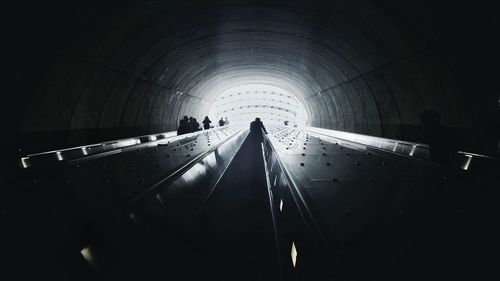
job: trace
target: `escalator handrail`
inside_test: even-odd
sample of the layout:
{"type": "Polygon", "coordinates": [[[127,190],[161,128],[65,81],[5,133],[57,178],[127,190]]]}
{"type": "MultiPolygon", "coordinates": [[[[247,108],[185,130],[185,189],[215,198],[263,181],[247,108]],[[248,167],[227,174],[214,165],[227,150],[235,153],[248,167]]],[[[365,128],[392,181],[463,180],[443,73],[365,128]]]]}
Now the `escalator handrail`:
{"type": "Polygon", "coordinates": [[[268,144],[270,148],[272,153],[276,155],[276,159],[279,166],[285,177],[285,180],[290,189],[292,195],[295,201],[295,203],[312,237],[316,237],[319,241],[315,241],[325,245],[325,237],[318,224],[301,189],[293,179],[290,172],[282,161],[279,157],[274,146],[267,136],[267,135],[263,133],[263,137],[264,143],[268,144]]]}
{"type": "Polygon", "coordinates": [[[32,159],[54,155],[51,159],[55,162],[66,161],[72,161],[87,158],[93,158],[121,152],[121,149],[128,149],[132,147],[138,147],[166,141],[174,141],[182,138],[183,137],[192,137],[204,133],[220,131],[227,129],[230,126],[221,127],[217,127],[206,130],[202,130],[183,135],[176,135],[175,131],[151,134],[126,138],[115,140],[111,140],[100,143],[91,144],[67,148],[59,149],[43,152],[28,154],[20,158],[19,166],[23,168],[30,168],[33,164],[32,159]],[[79,151],[78,155],[69,157],[63,153],[74,152],[79,151]],[[130,144],[117,147],[114,145],[125,142],[130,142],[130,144]],[[105,151],[98,149],[95,153],[91,150],[93,149],[106,147],[105,151]],[[147,142],[140,141],[145,138],[149,138],[147,142]],[[156,138],[161,135],[165,138],[156,138]],[[155,137],[154,141],[151,137],[155,137]]]}
{"type": "Polygon", "coordinates": [[[228,141],[236,136],[241,133],[244,133],[245,129],[240,129],[224,140],[217,144],[212,147],[206,151],[198,155],[189,161],[187,163],[183,164],[174,171],[167,176],[158,181],[126,203],[126,209],[131,210],[136,206],[147,200],[152,194],[157,194],[163,186],[167,186],[183,175],[186,172],[190,169],[196,164],[202,160],[207,156],[216,150],[228,141]]]}

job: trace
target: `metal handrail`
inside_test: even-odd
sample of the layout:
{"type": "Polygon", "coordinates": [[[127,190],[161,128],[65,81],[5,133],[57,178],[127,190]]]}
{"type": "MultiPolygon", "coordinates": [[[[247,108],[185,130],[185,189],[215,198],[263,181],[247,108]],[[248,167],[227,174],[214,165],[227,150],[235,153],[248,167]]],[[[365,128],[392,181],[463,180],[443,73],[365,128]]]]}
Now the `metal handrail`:
{"type": "MultiPolygon", "coordinates": [[[[284,176],[292,195],[298,210],[306,225],[310,234],[314,239],[315,243],[319,241],[323,246],[325,244],[325,240],[324,235],[321,230],[318,223],[314,217],[310,208],[306,201],[305,197],[300,188],[294,180],[290,172],[281,160],[277,155],[278,155],[274,146],[267,136],[263,132],[264,149],[267,145],[272,153],[276,156],[276,160],[284,176]]],[[[267,161],[266,156],[263,161],[267,161]]]]}
{"type": "MultiPolygon", "coordinates": [[[[417,143],[406,141],[378,137],[353,133],[312,127],[308,127],[304,130],[309,133],[318,135],[337,139],[347,143],[369,147],[381,151],[421,160],[431,160],[428,144],[417,143]],[[352,139],[345,138],[345,136],[352,136],[352,139]],[[366,141],[359,141],[365,137],[366,141]]],[[[456,153],[459,157],[457,165],[458,167],[464,170],[468,170],[470,168],[473,158],[477,159],[473,162],[477,162],[478,158],[481,162],[488,161],[500,162],[500,159],[491,156],[458,150],[456,153]]]]}
{"type": "Polygon", "coordinates": [[[118,153],[124,148],[143,146],[164,141],[173,141],[184,138],[196,136],[203,133],[226,130],[230,126],[221,127],[217,127],[206,130],[202,130],[183,135],[177,135],[175,131],[145,135],[121,139],[108,141],[100,143],[67,148],[31,154],[21,157],[20,162],[20,167],[25,168],[31,167],[33,164],[33,160],[46,158],[45,161],[55,162],[79,159],[91,156],[101,155],[104,156],[114,153],[118,153]]]}
{"type": "Polygon", "coordinates": [[[245,129],[240,129],[224,140],[215,145],[206,151],[200,154],[181,166],[171,173],[166,177],[158,181],[152,185],[140,194],[127,202],[128,209],[131,209],[135,206],[148,199],[148,197],[152,194],[158,193],[158,190],[163,186],[170,184],[180,177],[197,163],[213,152],[224,144],[231,139],[241,133],[244,133],[245,129]]]}

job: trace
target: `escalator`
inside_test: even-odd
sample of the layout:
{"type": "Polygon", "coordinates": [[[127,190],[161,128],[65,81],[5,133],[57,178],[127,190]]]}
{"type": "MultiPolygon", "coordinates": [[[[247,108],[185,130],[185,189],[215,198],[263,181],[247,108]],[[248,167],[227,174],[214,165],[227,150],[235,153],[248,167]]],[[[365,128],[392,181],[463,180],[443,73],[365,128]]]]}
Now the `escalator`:
{"type": "Polygon", "coordinates": [[[13,249],[16,254],[30,258],[19,258],[20,268],[31,267],[30,271],[16,270],[23,277],[43,276],[65,280],[325,280],[381,280],[420,279],[435,271],[442,277],[475,274],[488,260],[480,255],[494,236],[488,221],[493,221],[491,174],[484,171],[478,176],[471,173],[446,174],[432,163],[376,150],[370,147],[284,127],[270,129],[269,137],[249,134],[248,130],[232,131],[217,138],[218,131],[181,139],[176,143],[164,143],[98,158],[75,160],[25,171],[37,179],[18,200],[26,202],[25,217],[17,218],[18,223],[30,218],[40,220],[27,227],[13,225],[7,229],[23,229],[23,250],[13,249]],[[461,269],[450,273],[457,263],[461,269]],[[411,276],[405,276],[407,272],[418,272],[411,276]]]}
{"type": "Polygon", "coordinates": [[[194,241],[207,252],[211,254],[212,263],[209,269],[210,274],[204,278],[211,276],[217,277],[213,280],[279,280],[279,271],[276,244],[268,195],[268,189],[260,142],[251,135],[249,135],[220,179],[207,199],[194,223],[193,229],[194,241]]]}
{"type": "Polygon", "coordinates": [[[130,206],[128,215],[115,217],[95,227],[99,231],[98,239],[90,242],[88,248],[100,265],[96,265],[101,277],[114,279],[131,278],[156,278],[164,275],[172,280],[189,280],[193,279],[216,280],[281,280],[282,276],[275,225],[274,224],[261,142],[245,130],[206,155],[201,161],[194,163],[172,180],[154,188],[155,192],[149,192],[130,206]]]}

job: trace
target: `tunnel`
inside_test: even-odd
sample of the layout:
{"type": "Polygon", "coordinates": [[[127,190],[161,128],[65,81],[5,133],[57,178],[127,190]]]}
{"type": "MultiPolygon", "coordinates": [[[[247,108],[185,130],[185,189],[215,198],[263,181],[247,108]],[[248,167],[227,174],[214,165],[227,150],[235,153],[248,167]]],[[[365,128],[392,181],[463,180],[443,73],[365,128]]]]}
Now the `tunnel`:
{"type": "Polygon", "coordinates": [[[3,109],[4,182],[0,196],[5,270],[18,279],[42,277],[59,280],[151,280],[160,278],[170,280],[366,280],[477,279],[495,275],[495,227],[500,148],[500,89],[499,84],[500,4],[493,1],[461,3],[455,1],[337,0],[232,0],[52,1],[9,2],[3,9],[2,25],[5,42],[3,109]],[[206,128],[182,134],[177,131],[184,116],[197,118],[200,125],[206,115],[212,121],[206,128]],[[257,117],[262,119],[266,132],[248,128],[257,117]],[[439,126],[425,131],[432,119],[439,126]]]}

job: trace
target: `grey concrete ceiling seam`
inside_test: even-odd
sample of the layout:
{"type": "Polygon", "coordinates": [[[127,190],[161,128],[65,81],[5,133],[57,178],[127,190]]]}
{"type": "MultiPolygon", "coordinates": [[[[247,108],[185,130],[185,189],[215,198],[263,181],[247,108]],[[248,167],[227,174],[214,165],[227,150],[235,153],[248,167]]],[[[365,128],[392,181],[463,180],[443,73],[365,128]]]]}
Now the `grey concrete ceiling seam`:
{"type": "MultiPolygon", "coordinates": [[[[375,97],[375,93],[374,93],[366,80],[365,75],[360,75],[360,76],[330,88],[323,92],[324,93],[321,94],[332,95],[331,91],[333,91],[337,88],[345,86],[350,84],[354,81],[361,79],[368,90],[367,92],[369,95],[369,100],[373,101],[373,106],[375,107],[378,114],[378,117],[379,123],[382,119],[380,111],[380,110],[377,103],[377,99],[375,97]]],[[[313,95],[315,96],[307,97],[307,99],[311,99],[313,100],[317,98],[317,95],[313,95]]],[[[337,108],[336,111],[337,112],[341,111],[338,108],[337,103],[331,103],[337,108]]],[[[360,97],[362,95],[356,89],[356,94],[357,92],[360,97]]],[[[365,107],[365,113],[367,109],[365,107]]]]}
{"type": "MultiPolygon", "coordinates": [[[[258,75],[252,74],[248,75],[244,75],[241,79],[231,79],[231,76],[227,76],[225,83],[221,84],[222,83],[217,82],[223,79],[219,77],[214,77],[210,80],[204,83],[211,86],[200,86],[196,85],[191,91],[196,92],[200,91],[210,93],[222,93],[230,89],[238,86],[256,84],[262,84],[277,87],[282,89],[286,92],[290,93],[296,97],[301,103],[303,102],[297,96],[297,92],[306,92],[305,85],[295,85],[293,86],[289,83],[294,83],[297,81],[286,81],[282,80],[280,84],[278,79],[283,79],[283,77],[273,77],[270,75],[266,75],[266,77],[262,77],[258,75]],[[204,90],[197,90],[201,88],[204,90]]],[[[217,94],[210,96],[213,98],[206,98],[210,102],[214,102],[217,94]]],[[[238,77],[243,75],[237,74],[237,73],[233,76],[238,77]]]]}
{"type": "Polygon", "coordinates": [[[420,124],[419,114],[425,109],[425,107],[419,94],[413,86],[411,79],[399,63],[395,63],[381,70],[384,80],[386,81],[394,95],[398,108],[400,108],[401,120],[404,124],[420,124]]]}
{"type": "MultiPolygon", "coordinates": [[[[193,95],[189,90],[193,85],[205,80],[205,76],[209,76],[214,72],[218,72],[222,75],[243,67],[247,67],[252,71],[257,73],[277,71],[281,73],[284,71],[289,71],[291,76],[295,77],[295,79],[310,82],[304,82],[313,85],[317,85],[318,92],[327,82],[323,81],[330,81],[334,79],[325,79],[319,74],[297,67],[297,65],[289,62],[285,59],[278,61],[277,62],[276,57],[257,56],[267,63],[254,63],[254,59],[258,57],[253,55],[249,60],[246,56],[239,56],[241,57],[226,58],[221,61],[204,64],[195,71],[185,70],[185,75],[179,75],[183,78],[173,87],[183,89],[193,95]],[[219,72],[220,69],[223,72],[219,72]]],[[[315,89],[313,87],[310,91],[315,89]]]]}
{"type": "MultiPolygon", "coordinates": [[[[342,48],[335,42],[322,42],[331,38],[322,37],[322,41],[312,38],[302,37],[298,37],[294,34],[289,32],[278,32],[271,30],[234,31],[221,32],[219,29],[216,33],[204,34],[196,38],[190,38],[179,44],[174,46],[170,46],[171,44],[170,40],[166,40],[153,48],[158,50],[152,52],[163,52],[163,55],[156,55],[156,59],[151,58],[152,62],[145,63],[146,67],[151,64],[170,66],[170,62],[167,58],[170,56],[176,58],[180,55],[175,54],[176,51],[183,50],[187,53],[198,48],[210,48],[209,44],[201,41],[204,40],[210,40],[217,41],[217,44],[225,43],[229,41],[242,42],[252,42],[245,36],[238,38],[232,38],[236,34],[266,34],[257,42],[262,41],[271,42],[270,47],[280,42],[278,41],[273,42],[266,37],[275,37],[279,35],[284,38],[283,42],[292,41],[295,46],[298,39],[303,42],[300,47],[307,47],[312,43],[316,46],[325,49],[324,53],[330,52],[338,56],[342,60],[349,61],[354,68],[358,68],[357,73],[367,69],[372,69],[367,67],[365,62],[357,56],[355,48],[348,49],[342,48]],[[188,44],[193,44],[199,47],[192,47],[188,44]],[[354,66],[359,64],[361,66],[354,66]],[[171,52],[175,53],[172,55],[171,52]]],[[[148,70],[137,70],[137,74],[146,77],[154,76],[154,70],[152,74],[147,74],[148,70]]],[[[154,57],[147,52],[137,57],[145,56],[154,57]]],[[[346,64],[337,62],[333,65],[344,65],[346,64]]],[[[152,66],[148,69],[154,69],[159,67],[152,66]]],[[[144,59],[137,58],[136,61],[143,61],[144,59]]],[[[254,37],[251,41],[256,41],[254,37]]],[[[134,64],[131,61],[130,65],[134,64]]],[[[128,70],[133,72],[135,70],[128,70]]],[[[336,57],[332,55],[332,58],[336,57]]]]}
{"type": "MultiPolygon", "coordinates": [[[[305,85],[299,85],[293,86],[289,83],[294,83],[297,81],[282,81],[281,83],[277,83],[278,79],[283,79],[283,77],[276,77],[272,79],[273,77],[268,76],[264,77],[257,76],[254,78],[255,75],[252,74],[248,75],[243,75],[244,78],[237,80],[227,76],[227,81],[219,86],[217,81],[214,82],[208,81],[204,84],[213,85],[209,87],[203,87],[201,91],[195,88],[191,89],[192,91],[196,92],[198,91],[210,93],[216,93],[212,96],[215,96],[224,92],[227,90],[238,86],[250,84],[263,84],[273,86],[280,88],[296,97],[299,102],[304,106],[306,110],[306,114],[308,114],[310,105],[300,100],[300,96],[296,93],[306,91],[305,85]],[[298,86],[304,89],[297,89],[298,86]]],[[[208,100],[210,102],[214,102],[215,97],[208,100]]],[[[237,72],[235,76],[240,76],[237,72]]],[[[216,79],[220,77],[213,77],[216,79]]],[[[196,87],[201,87],[197,85],[196,87]]]]}
{"type": "MultiPolygon", "coordinates": [[[[367,119],[367,123],[368,125],[372,124],[376,124],[377,128],[376,132],[372,135],[380,135],[380,122],[381,124],[380,110],[377,106],[373,96],[364,78],[359,78],[352,81],[349,85],[353,87],[355,92],[357,93],[362,103],[366,113],[367,119]]],[[[373,129],[372,127],[368,126],[368,128],[373,129]]]]}
{"type": "MultiPolygon", "coordinates": [[[[156,102],[156,109],[153,109],[152,112],[153,115],[158,116],[158,119],[169,126],[172,126],[172,119],[173,117],[177,118],[177,116],[170,116],[172,115],[176,115],[171,113],[176,111],[175,110],[176,106],[175,105],[176,101],[173,102],[175,103],[171,103],[171,96],[174,94],[168,94],[160,93],[158,97],[159,101],[156,102]]],[[[196,103],[201,104],[203,101],[195,99],[190,99],[196,103]]],[[[190,97],[185,97],[188,98],[190,97]]],[[[174,126],[175,128],[175,123],[174,126]]]]}
{"type": "MultiPolygon", "coordinates": [[[[280,68],[290,67],[291,70],[295,69],[299,69],[304,72],[308,72],[307,76],[302,79],[306,79],[309,76],[318,77],[315,79],[323,81],[333,80],[335,78],[326,79],[322,79],[319,73],[311,73],[302,69],[300,64],[294,64],[293,60],[289,60],[286,58],[282,58],[271,55],[262,55],[256,56],[248,55],[239,55],[236,53],[231,53],[235,56],[225,56],[224,59],[219,59],[215,61],[209,57],[205,57],[205,62],[200,58],[195,58],[193,62],[186,62],[185,67],[179,68],[180,73],[176,73],[175,77],[179,77],[180,80],[176,81],[176,84],[172,84],[173,88],[185,89],[187,88],[186,84],[190,84],[197,83],[199,79],[192,76],[196,73],[190,70],[194,68],[199,72],[216,64],[220,68],[225,68],[230,69],[234,66],[248,65],[251,64],[256,65],[256,60],[265,61],[267,66],[273,62],[276,66],[275,68],[280,68]],[[189,80],[189,83],[184,82],[189,80]]],[[[315,72],[317,72],[321,69],[318,67],[315,72]]],[[[258,73],[258,69],[253,69],[258,73]]],[[[329,74],[321,74],[323,76],[329,74]]]]}
{"type": "MultiPolygon", "coordinates": [[[[159,74],[158,76],[162,77],[163,80],[164,78],[164,74],[159,74]]],[[[171,67],[171,65],[169,68],[170,71],[171,67]]],[[[170,86],[170,87],[175,88],[175,87],[170,86]]],[[[190,64],[186,64],[184,65],[188,65],[190,64]]],[[[338,65],[340,64],[335,64],[338,65]]]]}
{"type": "Polygon", "coordinates": [[[346,91],[342,88],[338,88],[332,91],[332,97],[337,97],[337,99],[342,106],[342,110],[344,129],[351,132],[356,131],[356,126],[357,120],[362,119],[363,124],[367,121],[365,116],[363,116],[364,111],[359,109],[360,104],[353,105],[352,99],[346,91]],[[356,116],[355,112],[362,112],[356,116]]]}
{"type": "MultiPolygon", "coordinates": [[[[241,85],[245,83],[251,82],[255,83],[257,81],[263,82],[261,76],[256,76],[254,79],[255,74],[249,73],[247,68],[243,67],[238,71],[232,71],[230,75],[234,76],[239,79],[234,79],[230,76],[226,76],[226,81],[219,86],[212,86],[212,89],[207,89],[205,85],[218,85],[217,81],[211,82],[201,83],[194,86],[197,87],[202,87],[200,88],[195,88],[191,91],[213,93],[213,98],[207,98],[207,100],[213,100],[215,96],[232,87],[241,85]],[[238,78],[243,77],[245,78],[238,78]]],[[[283,81],[275,86],[281,87],[286,86],[284,90],[289,90],[294,96],[298,98],[301,103],[306,107],[306,111],[310,115],[311,110],[308,110],[311,104],[307,103],[303,103],[301,100],[301,95],[298,93],[309,89],[309,87],[305,85],[300,85],[298,81],[291,79],[287,76],[288,72],[283,73],[285,74],[279,75],[272,73],[266,74],[264,79],[268,79],[273,78],[274,81],[272,81],[268,84],[275,83],[278,81],[283,81]]],[[[214,74],[210,79],[220,79],[221,75],[214,74]]]]}
{"type": "Polygon", "coordinates": [[[120,126],[125,127],[132,127],[135,125],[136,115],[139,108],[138,106],[150,86],[147,82],[138,81],[132,90],[128,93],[124,93],[127,97],[126,102],[123,108],[117,109],[121,111],[120,126]]]}
{"type": "MultiPolygon", "coordinates": [[[[305,104],[306,108],[305,108],[308,113],[309,111],[309,105],[307,104],[305,104]]],[[[216,91],[218,90],[214,91],[217,93],[221,93],[223,91],[216,91]]],[[[293,92],[291,93],[295,96],[297,96],[297,93],[293,93],[293,92]]],[[[241,85],[242,83],[240,82],[238,83],[237,84],[237,85],[241,85]]],[[[281,86],[283,85],[279,85],[277,86],[281,86]]],[[[300,99],[299,100],[300,102],[300,99]]]]}
{"type": "MultiPolygon", "coordinates": [[[[399,60],[389,63],[371,71],[367,73],[360,75],[361,76],[371,75],[372,73],[379,72],[387,72],[387,69],[396,65],[400,65],[399,60]]],[[[412,79],[405,69],[401,69],[405,71],[398,73],[400,78],[407,77],[404,79],[410,79],[414,88],[413,95],[407,96],[408,97],[416,97],[421,103],[422,101],[418,91],[415,87],[412,79]]],[[[388,82],[386,79],[387,75],[383,75],[387,88],[390,89],[400,83],[400,79],[393,80],[394,83],[388,82]]],[[[392,91],[393,98],[397,104],[401,103],[402,98],[397,98],[395,97],[401,97],[392,91]]],[[[347,84],[351,81],[347,81],[335,86],[331,88],[333,89],[347,84]]],[[[413,118],[415,120],[417,114],[413,114],[409,119],[413,118]]],[[[398,111],[400,112],[399,107],[398,105],[398,111]]],[[[421,52],[417,52],[418,55],[421,52]]],[[[355,77],[356,80],[359,77],[355,77]]]]}
{"type": "MultiPolygon", "coordinates": [[[[164,20],[164,18],[161,18],[160,22],[167,25],[167,27],[172,26],[171,22],[172,23],[176,22],[177,24],[175,25],[177,30],[180,29],[176,18],[174,18],[168,21],[164,20]]],[[[281,22],[285,22],[290,25],[290,19],[296,17],[290,16],[285,16],[281,19],[281,22]]],[[[190,17],[186,18],[186,16],[184,15],[180,15],[181,23],[190,22],[190,17]]],[[[194,13],[194,19],[200,21],[198,20],[202,17],[199,12],[195,12],[197,13],[194,13]]],[[[322,28],[322,26],[321,26],[315,25],[317,26],[311,26],[307,28],[309,29],[313,29],[322,28]]],[[[300,15],[304,15],[302,10],[296,12],[297,17],[299,19],[300,15]]],[[[208,19],[213,21],[212,11],[208,11],[209,15],[208,19]]],[[[337,19],[341,17],[332,17],[330,12],[327,18],[330,19],[337,19]]],[[[350,22],[349,24],[353,27],[357,29],[361,28],[357,27],[350,22]]],[[[274,13],[271,17],[272,19],[276,19],[276,13],[274,13]]],[[[150,26],[155,24],[155,22],[151,22],[146,25],[150,26]]],[[[238,6],[238,11],[240,11],[244,8],[238,6]]],[[[259,19],[266,16],[267,15],[259,15],[259,19]]],[[[220,20],[219,20],[215,23],[220,23],[224,21],[220,20]]],[[[168,28],[161,32],[165,35],[165,30],[169,30],[168,28]]],[[[223,16],[228,19],[227,13],[223,16]]],[[[202,25],[207,25],[207,22],[203,22],[202,25]]],[[[195,29],[200,29],[200,26],[196,26],[195,29]]],[[[330,24],[330,26],[338,26],[335,24],[330,24]]],[[[289,9],[289,7],[280,7],[282,8],[289,9]]],[[[299,24],[303,25],[303,23],[292,23],[295,24],[299,24]]],[[[352,34],[352,30],[348,33],[352,34]]],[[[123,45],[124,42],[123,42],[119,45],[123,45]]],[[[137,28],[138,31],[141,28],[137,28]]],[[[255,22],[255,20],[252,21],[255,22]]],[[[332,35],[335,36],[335,34],[332,35]]],[[[339,32],[334,32],[337,33],[339,32]]],[[[131,36],[133,35],[128,35],[131,36]]],[[[367,44],[362,44],[365,45],[367,44]]]]}
{"type": "MultiPolygon", "coordinates": [[[[112,69],[104,68],[97,66],[93,66],[92,74],[90,74],[78,96],[74,101],[72,106],[71,115],[67,120],[68,124],[66,128],[69,129],[73,128],[74,117],[73,117],[77,109],[77,108],[81,106],[80,101],[82,99],[88,99],[87,95],[86,95],[88,87],[93,86],[100,81],[98,80],[104,78],[97,74],[100,72],[107,71],[110,73],[115,73],[122,76],[125,74],[122,72],[116,71],[112,69]]],[[[144,82],[149,83],[143,80],[140,80],[140,78],[136,78],[136,83],[144,82]]],[[[102,118],[100,117],[95,126],[100,126],[102,118]]],[[[113,89],[110,89],[105,96],[108,96],[113,92],[113,89]]],[[[102,110],[104,111],[106,107],[105,103],[103,103],[102,110]]],[[[123,110],[125,110],[128,103],[127,101],[123,110]]],[[[115,79],[116,83],[119,79],[118,77],[115,79]]],[[[105,100],[109,100],[106,97],[105,100]]],[[[131,89],[131,94],[133,91],[131,89]]]]}
{"type": "MultiPolygon", "coordinates": [[[[132,97],[136,94],[136,87],[142,82],[146,83],[150,85],[152,85],[150,83],[142,80],[138,80],[137,79],[136,84],[128,93],[125,93],[127,97],[126,99],[125,106],[123,106],[121,115],[120,122],[119,124],[123,124],[124,117],[126,114],[128,110],[127,110],[130,105],[130,101],[132,97]]],[[[165,87],[161,85],[154,85],[162,88],[168,91],[172,90],[172,89],[165,87]]],[[[197,99],[199,98],[197,97],[191,97],[197,99]]]]}
{"type": "MultiPolygon", "coordinates": [[[[187,51],[183,54],[176,55],[174,60],[167,62],[163,62],[167,67],[171,77],[175,77],[175,73],[172,73],[172,69],[176,69],[175,65],[179,63],[185,66],[189,66],[191,62],[196,63],[203,57],[195,54],[200,51],[210,52],[205,56],[217,55],[218,53],[213,52],[213,48],[225,56],[232,54],[237,50],[243,54],[254,52],[256,50],[261,50],[266,53],[273,54],[278,49],[277,53],[281,56],[296,58],[304,58],[308,57],[308,61],[315,65],[321,66],[321,68],[328,69],[328,66],[333,69],[328,72],[337,72],[336,69],[341,72],[343,76],[352,76],[355,74],[347,74],[342,70],[342,66],[348,66],[352,64],[348,61],[344,61],[341,63],[333,61],[333,62],[326,64],[324,62],[332,61],[326,57],[323,57],[324,52],[314,52],[314,48],[306,48],[307,52],[300,52],[304,48],[292,48],[291,55],[283,52],[285,46],[289,47],[291,45],[277,41],[269,41],[273,43],[272,48],[265,44],[264,45],[261,40],[256,42],[248,42],[247,47],[243,48],[240,47],[241,43],[237,43],[233,46],[233,42],[229,42],[226,44],[219,44],[207,46],[196,47],[187,51]],[[185,56],[194,57],[189,61],[183,60],[185,56]],[[253,43],[262,44],[264,47],[254,45],[253,43]]],[[[165,86],[170,83],[168,79],[165,79],[165,73],[160,73],[153,75],[142,75],[145,76],[154,76],[161,77],[165,86]]],[[[339,77],[339,74],[334,75],[339,77]]],[[[236,41],[241,42],[241,40],[237,40],[236,41]]]]}
{"type": "MultiPolygon", "coordinates": [[[[275,64],[271,63],[265,64],[260,63],[258,64],[253,64],[247,63],[245,64],[232,66],[231,68],[216,65],[208,71],[200,71],[201,76],[196,79],[202,83],[215,75],[221,75],[219,81],[224,81],[228,75],[236,79],[244,79],[243,75],[253,75],[253,77],[259,76],[263,77],[267,75],[271,75],[275,73],[274,77],[287,77],[287,81],[293,79],[294,83],[299,83],[303,85],[307,85],[312,88],[306,89],[305,95],[320,87],[319,82],[315,77],[308,77],[308,73],[300,69],[295,69],[293,65],[288,65],[290,68],[277,68],[275,64]],[[238,77],[232,74],[237,72],[240,76],[238,77]]],[[[191,83],[187,85],[184,85],[187,92],[190,93],[192,92],[191,88],[195,87],[198,83],[187,81],[191,83]]],[[[202,98],[206,98],[210,99],[211,97],[199,96],[202,98]]],[[[211,65],[206,66],[211,68],[211,65]]],[[[192,94],[195,95],[194,91],[192,94]]]]}
{"type": "Polygon", "coordinates": [[[379,112],[380,116],[381,128],[381,136],[388,137],[392,135],[387,134],[388,130],[387,131],[386,127],[392,124],[401,124],[401,120],[399,110],[400,110],[397,106],[397,104],[393,98],[392,93],[380,89],[381,87],[387,90],[387,84],[384,80],[381,85],[379,82],[382,80],[379,76],[375,77],[379,72],[373,72],[363,78],[372,95],[379,112]],[[394,111],[391,109],[396,109],[396,113],[398,117],[398,121],[394,123],[394,111]],[[383,98],[379,96],[384,95],[390,98],[383,98]]]}
{"type": "Polygon", "coordinates": [[[119,126],[120,116],[119,110],[116,108],[124,108],[126,104],[127,100],[127,95],[122,93],[130,93],[137,84],[137,78],[133,78],[127,75],[122,75],[119,80],[114,90],[110,92],[108,100],[103,109],[105,118],[100,120],[100,127],[106,127],[119,126]]]}
{"type": "MultiPolygon", "coordinates": [[[[100,113],[95,113],[96,106],[100,106],[102,111],[104,104],[94,103],[94,101],[100,99],[102,91],[106,92],[110,80],[106,78],[110,78],[112,81],[116,81],[118,78],[118,73],[109,72],[101,68],[96,68],[90,77],[85,81],[85,86],[79,94],[77,100],[74,101],[70,116],[69,116],[67,129],[83,129],[87,127],[81,125],[84,124],[95,122],[95,127],[99,122],[98,116],[99,118],[100,113]]],[[[110,84],[113,85],[114,82],[110,84]]]]}
{"type": "Polygon", "coordinates": [[[322,112],[326,112],[330,118],[322,118],[322,125],[326,128],[332,128],[341,130],[345,129],[345,115],[344,111],[351,106],[350,104],[346,104],[341,101],[339,97],[336,97],[334,93],[326,93],[318,94],[315,99],[319,101],[316,102],[323,108],[322,112]],[[341,124],[341,126],[331,124],[336,121],[336,124],[341,124]]]}
{"type": "MultiPolygon", "coordinates": [[[[275,77],[281,78],[282,81],[293,81],[292,85],[299,83],[306,86],[302,88],[308,89],[306,93],[310,93],[312,88],[316,87],[309,82],[315,82],[314,78],[306,80],[300,78],[304,77],[299,73],[295,73],[290,71],[290,69],[276,69],[272,63],[269,69],[266,68],[261,64],[255,66],[253,65],[244,65],[236,67],[232,67],[229,71],[227,68],[220,68],[211,72],[208,72],[203,79],[207,80],[212,77],[220,75],[222,77],[228,73],[231,73],[235,77],[232,79],[237,79],[246,75],[252,75],[257,73],[254,69],[258,70],[258,73],[262,73],[262,76],[267,76],[272,75],[275,77]],[[235,74],[240,75],[236,76],[235,74]]],[[[305,93],[293,93],[300,98],[305,93]]],[[[212,97],[207,97],[207,99],[212,99],[212,97]]]]}
{"type": "Polygon", "coordinates": [[[152,124],[154,119],[157,115],[154,109],[158,105],[158,101],[162,96],[162,89],[153,85],[149,87],[149,94],[145,95],[139,106],[139,110],[138,111],[136,121],[136,128],[141,122],[142,124],[141,120],[145,119],[149,120],[145,124],[152,124]]]}
{"type": "MultiPolygon", "coordinates": [[[[393,120],[389,120],[389,122],[385,122],[385,124],[393,124],[400,125],[404,124],[402,118],[400,105],[397,100],[396,97],[397,94],[394,92],[390,84],[383,75],[382,71],[380,73],[383,77],[382,79],[378,78],[378,81],[382,81],[387,91],[380,91],[380,93],[388,93],[388,96],[390,96],[390,99],[382,98],[381,101],[385,101],[387,104],[387,101],[392,101],[392,104],[393,102],[395,106],[391,106],[387,107],[385,105],[382,109],[381,107],[381,112],[385,112],[386,113],[392,111],[390,110],[395,110],[395,111],[397,115],[397,120],[391,119],[393,120]]],[[[374,74],[378,74],[378,72],[374,72],[374,74]]],[[[400,134],[395,135],[399,137],[400,134]]],[[[381,103],[382,102],[377,103],[380,105],[381,103]]]]}
{"type": "Polygon", "coordinates": [[[359,93],[357,93],[355,88],[351,85],[345,85],[339,88],[340,91],[344,92],[351,105],[352,109],[355,113],[353,115],[353,119],[356,125],[355,131],[362,133],[367,133],[368,129],[367,130],[368,117],[365,106],[362,102],[359,93]],[[364,127],[360,129],[357,128],[358,124],[364,127]]]}

